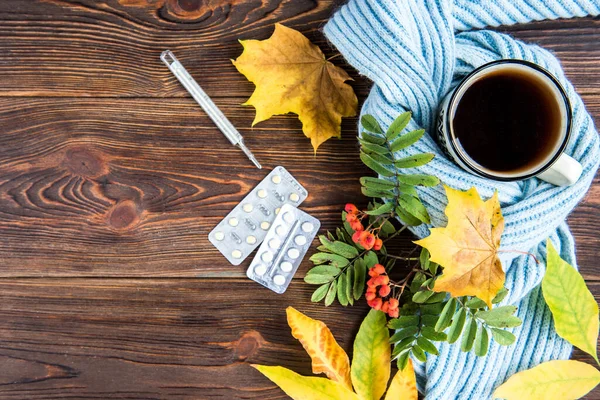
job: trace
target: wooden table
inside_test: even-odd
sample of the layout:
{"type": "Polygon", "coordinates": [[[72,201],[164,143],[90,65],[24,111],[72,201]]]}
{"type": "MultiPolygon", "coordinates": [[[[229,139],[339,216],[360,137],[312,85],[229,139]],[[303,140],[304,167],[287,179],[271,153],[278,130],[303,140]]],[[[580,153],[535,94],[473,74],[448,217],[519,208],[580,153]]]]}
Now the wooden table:
{"type": "MultiPolygon", "coordinates": [[[[320,30],[336,6],[330,1],[73,0],[1,0],[0,9],[0,241],[0,399],[98,398],[129,399],[282,399],[285,395],[247,363],[279,364],[310,375],[309,358],[291,336],[285,320],[285,307],[291,305],[328,323],[344,348],[350,351],[352,339],[368,307],[363,303],[352,308],[310,304],[312,287],[301,281],[310,264],[305,261],[287,293],[279,297],[245,278],[248,261],[234,268],[207,241],[207,233],[267,172],[255,169],[236,148],[230,146],[160,61],[159,53],[166,48],[173,50],[246,138],[246,143],[267,169],[284,164],[311,192],[302,208],[322,220],[324,230],[338,226],[340,209],[347,200],[364,205],[357,179],[368,172],[358,161],[354,119],[344,120],[342,140],[332,140],[323,145],[315,157],[294,116],[277,117],[249,129],[255,110],[240,106],[254,88],[229,62],[242,52],[237,39],[267,39],[277,21],[302,31],[330,56],[336,53],[325,41],[320,30]]],[[[599,124],[600,116],[600,20],[591,18],[530,24],[503,29],[524,40],[537,43],[556,53],[599,124]]],[[[593,292],[600,296],[600,246],[600,184],[598,177],[586,198],[569,218],[577,241],[579,264],[593,292]]],[[[362,102],[371,84],[337,58],[356,80],[353,85],[362,102]]],[[[600,400],[600,389],[588,397],[600,400]]],[[[576,351],[576,359],[592,360],[576,351]]],[[[410,247],[408,234],[401,246],[410,247]]]]}

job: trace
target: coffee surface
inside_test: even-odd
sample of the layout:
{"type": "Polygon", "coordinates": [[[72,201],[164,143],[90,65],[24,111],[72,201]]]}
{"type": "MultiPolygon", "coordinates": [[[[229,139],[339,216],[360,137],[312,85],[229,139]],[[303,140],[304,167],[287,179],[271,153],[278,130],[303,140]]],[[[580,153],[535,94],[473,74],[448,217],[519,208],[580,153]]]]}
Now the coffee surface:
{"type": "Polygon", "coordinates": [[[494,71],[481,78],[470,86],[460,100],[452,122],[454,134],[459,146],[479,165],[489,170],[500,172],[524,172],[542,162],[554,149],[561,136],[561,121],[560,108],[554,94],[540,79],[526,72],[516,70],[494,71]]]}

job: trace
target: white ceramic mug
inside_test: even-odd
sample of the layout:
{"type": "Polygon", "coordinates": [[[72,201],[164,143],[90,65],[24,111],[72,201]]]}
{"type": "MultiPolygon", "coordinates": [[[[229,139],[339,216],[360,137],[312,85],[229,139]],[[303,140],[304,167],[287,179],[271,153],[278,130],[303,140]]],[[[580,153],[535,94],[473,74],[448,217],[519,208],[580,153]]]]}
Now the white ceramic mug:
{"type": "Polygon", "coordinates": [[[534,176],[555,185],[566,186],[575,183],[579,178],[582,172],[581,164],[563,152],[570,138],[572,114],[570,104],[564,90],[558,81],[546,70],[535,64],[520,60],[499,60],[484,65],[471,72],[452,92],[447,95],[441,103],[438,122],[438,141],[442,148],[459,166],[472,173],[495,180],[504,181],[512,181],[526,179],[534,176]],[[524,169],[517,171],[495,171],[485,167],[473,160],[460,144],[454,134],[453,122],[457,108],[464,94],[474,83],[492,73],[511,69],[520,74],[528,74],[551,93],[560,111],[560,131],[556,138],[556,142],[544,158],[524,169]]]}

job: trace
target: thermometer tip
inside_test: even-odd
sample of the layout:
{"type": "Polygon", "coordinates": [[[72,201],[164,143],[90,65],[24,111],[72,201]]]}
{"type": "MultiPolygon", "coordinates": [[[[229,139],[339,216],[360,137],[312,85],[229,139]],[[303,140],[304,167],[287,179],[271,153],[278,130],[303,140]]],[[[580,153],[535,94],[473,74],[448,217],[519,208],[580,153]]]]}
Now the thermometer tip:
{"type": "Polygon", "coordinates": [[[244,141],[240,141],[238,144],[241,149],[253,163],[258,169],[262,169],[262,167],[261,165],[254,156],[252,152],[247,148],[243,142],[244,141]]]}

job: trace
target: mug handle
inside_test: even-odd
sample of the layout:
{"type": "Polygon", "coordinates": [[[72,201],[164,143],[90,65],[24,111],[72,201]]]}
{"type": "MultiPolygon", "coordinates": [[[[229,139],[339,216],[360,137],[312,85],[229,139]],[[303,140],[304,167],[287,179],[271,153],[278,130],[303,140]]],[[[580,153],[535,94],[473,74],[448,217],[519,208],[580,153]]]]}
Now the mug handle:
{"type": "Polygon", "coordinates": [[[571,157],[563,153],[552,166],[537,176],[539,178],[545,181],[558,186],[568,186],[574,184],[578,180],[582,173],[582,165],[577,161],[571,157]]]}

